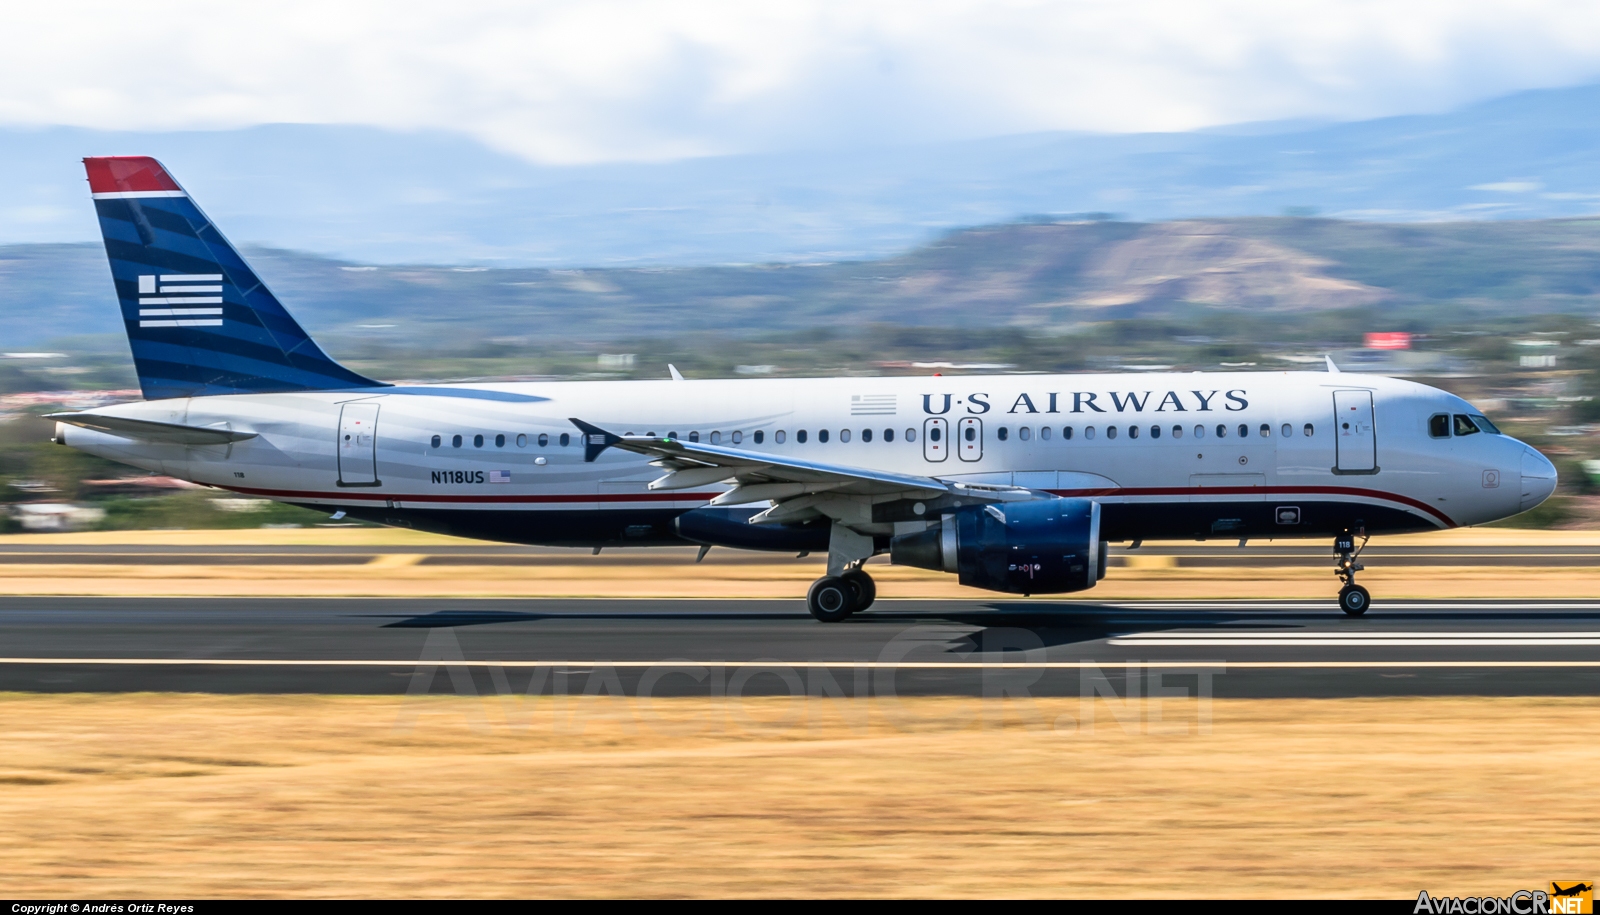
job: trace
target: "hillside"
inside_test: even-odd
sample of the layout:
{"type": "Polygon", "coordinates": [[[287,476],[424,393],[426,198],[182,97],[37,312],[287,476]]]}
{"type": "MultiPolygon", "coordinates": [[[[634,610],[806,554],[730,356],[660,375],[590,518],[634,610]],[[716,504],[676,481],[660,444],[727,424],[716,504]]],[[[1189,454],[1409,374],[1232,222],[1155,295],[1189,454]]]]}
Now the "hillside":
{"type": "MultiPolygon", "coordinates": [[[[1600,312],[1600,220],[1513,221],[1400,225],[1315,219],[1248,218],[1144,224],[1117,222],[1021,223],[960,230],[893,258],[832,264],[565,270],[360,265],[286,251],[250,249],[249,256],[267,282],[312,331],[348,347],[371,341],[424,349],[697,335],[751,336],[874,325],[1059,330],[1087,321],[1189,314],[1197,310],[1284,317],[1381,305],[1389,310],[1444,305],[1495,315],[1535,311],[1600,312]]],[[[0,246],[0,310],[8,350],[38,347],[59,336],[120,333],[102,249],[91,245],[0,246]]]]}
{"type": "Polygon", "coordinates": [[[1568,218],[1600,211],[1600,85],[1519,93],[1445,112],[1339,124],[1263,124],[1186,133],[1109,135],[1056,132],[942,143],[579,166],[537,165],[497,152],[465,136],[434,132],[397,132],[344,125],[278,124],[243,129],[176,133],[0,128],[0,244],[92,241],[98,237],[79,161],[84,155],[138,153],[161,157],[233,239],[370,263],[431,263],[569,267],[836,261],[890,257],[956,227],[1009,222],[1030,214],[1110,213],[1138,222],[1294,213],[1386,222],[1568,218]]]}

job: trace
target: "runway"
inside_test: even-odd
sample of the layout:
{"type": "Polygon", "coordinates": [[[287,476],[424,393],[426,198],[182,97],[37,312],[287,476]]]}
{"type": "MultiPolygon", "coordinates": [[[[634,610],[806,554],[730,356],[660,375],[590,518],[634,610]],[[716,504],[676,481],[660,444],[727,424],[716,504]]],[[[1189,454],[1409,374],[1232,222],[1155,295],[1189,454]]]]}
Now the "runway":
{"type": "Polygon", "coordinates": [[[1398,695],[1600,695],[1600,601],[1385,601],[1360,620],[1342,616],[1331,601],[884,600],[840,625],[818,624],[796,600],[524,599],[297,599],[0,597],[0,690],[29,691],[397,694],[401,693],[705,695],[1152,695],[1315,697],[1398,695]]]}
{"type": "MultiPolygon", "coordinates": [[[[487,544],[382,546],[364,545],[185,545],[0,543],[0,565],[75,565],[98,564],[141,565],[361,566],[388,557],[407,557],[422,566],[531,566],[569,563],[590,553],[586,550],[487,544]]],[[[1113,546],[1109,559],[1109,568],[1152,566],[1183,569],[1282,567],[1332,568],[1333,557],[1328,545],[1321,543],[1255,541],[1242,548],[1227,544],[1113,546]]],[[[1446,545],[1372,545],[1362,553],[1364,560],[1384,567],[1494,566],[1501,567],[1600,568],[1600,546],[1568,545],[1446,545]]],[[[682,566],[693,559],[695,546],[608,550],[593,564],[615,563],[682,566]]],[[[717,564],[761,565],[788,555],[734,550],[713,550],[711,561],[717,564]]]]}

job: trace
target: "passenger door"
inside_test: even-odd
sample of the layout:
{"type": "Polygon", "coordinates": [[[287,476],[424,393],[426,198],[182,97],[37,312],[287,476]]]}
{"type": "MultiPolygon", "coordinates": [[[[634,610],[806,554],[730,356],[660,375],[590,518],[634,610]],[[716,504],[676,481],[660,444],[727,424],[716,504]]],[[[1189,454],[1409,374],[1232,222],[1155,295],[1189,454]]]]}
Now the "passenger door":
{"type": "Polygon", "coordinates": [[[1335,473],[1376,473],[1379,469],[1376,459],[1376,451],[1372,393],[1368,391],[1335,391],[1333,395],[1335,408],[1334,427],[1336,446],[1336,458],[1335,473]]]}
{"type": "Polygon", "coordinates": [[[376,472],[376,429],[379,407],[377,403],[361,402],[341,405],[338,447],[338,486],[373,486],[380,485],[376,472]]]}

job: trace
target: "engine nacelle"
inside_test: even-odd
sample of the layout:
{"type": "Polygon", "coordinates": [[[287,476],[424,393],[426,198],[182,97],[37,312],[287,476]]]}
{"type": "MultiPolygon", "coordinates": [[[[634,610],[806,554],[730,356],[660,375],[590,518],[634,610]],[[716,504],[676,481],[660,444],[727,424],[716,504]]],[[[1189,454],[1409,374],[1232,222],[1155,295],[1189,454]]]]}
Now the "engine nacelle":
{"type": "Polygon", "coordinates": [[[890,541],[892,563],[957,573],[962,585],[1013,593],[1061,593],[1089,589],[1104,575],[1107,544],[1100,539],[1100,505],[1088,499],[1046,499],[964,509],[941,517],[939,524],[919,533],[899,536],[890,541]]]}

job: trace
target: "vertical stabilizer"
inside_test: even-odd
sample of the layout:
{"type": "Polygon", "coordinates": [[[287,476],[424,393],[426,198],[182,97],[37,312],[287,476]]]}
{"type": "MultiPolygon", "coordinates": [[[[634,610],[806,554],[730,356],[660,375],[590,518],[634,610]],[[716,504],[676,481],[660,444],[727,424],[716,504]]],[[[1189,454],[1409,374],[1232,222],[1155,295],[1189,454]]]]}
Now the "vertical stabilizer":
{"type": "Polygon", "coordinates": [[[84,161],[140,383],[146,399],[209,395],[375,387],[380,384],[344,368],[325,354],[291,316],[161,164],[150,157],[100,157],[84,161]]]}

